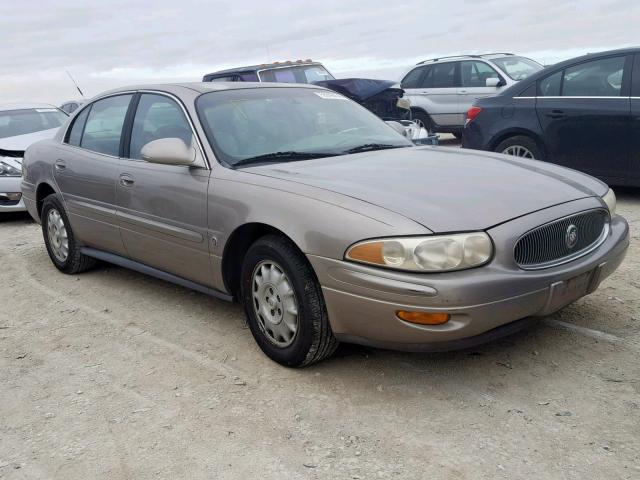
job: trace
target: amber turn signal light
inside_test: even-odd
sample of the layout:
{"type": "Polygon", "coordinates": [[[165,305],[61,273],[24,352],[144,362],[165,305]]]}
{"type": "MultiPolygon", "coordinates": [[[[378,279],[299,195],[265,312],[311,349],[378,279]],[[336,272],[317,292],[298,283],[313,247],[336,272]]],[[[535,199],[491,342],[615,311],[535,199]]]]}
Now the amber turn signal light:
{"type": "Polygon", "coordinates": [[[398,310],[396,313],[397,317],[407,322],[424,325],[438,325],[443,324],[449,321],[451,317],[451,315],[447,313],[437,313],[421,312],[398,310]]]}

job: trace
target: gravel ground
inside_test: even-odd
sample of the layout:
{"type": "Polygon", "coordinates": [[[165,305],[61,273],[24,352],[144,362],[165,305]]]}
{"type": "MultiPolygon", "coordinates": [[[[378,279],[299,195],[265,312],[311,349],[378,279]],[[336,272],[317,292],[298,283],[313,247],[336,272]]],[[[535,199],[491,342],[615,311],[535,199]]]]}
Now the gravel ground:
{"type": "Polygon", "coordinates": [[[407,354],[343,345],[334,358],[305,370],[288,370],[268,360],[258,349],[244,323],[240,307],[107,264],[77,277],[57,273],[47,256],[38,226],[22,215],[3,218],[0,229],[0,478],[15,479],[272,479],[349,479],[392,478],[513,479],[546,478],[568,479],[640,479],[640,190],[619,191],[619,211],[631,221],[633,240],[626,262],[598,291],[515,336],[471,350],[442,354],[407,354]]]}

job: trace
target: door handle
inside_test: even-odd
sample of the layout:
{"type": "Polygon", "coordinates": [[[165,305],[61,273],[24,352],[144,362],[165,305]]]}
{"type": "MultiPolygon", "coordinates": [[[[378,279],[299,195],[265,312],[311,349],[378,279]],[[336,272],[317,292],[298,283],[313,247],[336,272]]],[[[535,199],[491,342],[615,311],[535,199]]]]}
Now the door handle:
{"type": "Polygon", "coordinates": [[[459,90],[458,94],[459,93],[461,94],[465,94],[468,92],[465,90],[459,90]]]}
{"type": "Polygon", "coordinates": [[[135,181],[134,180],[130,175],[126,174],[122,174],[121,176],[120,174],[120,184],[125,187],[129,187],[134,185],[135,181]]]}
{"type": "Polygon", "coordinates": [[[551,112],[546,114],[546,116],[553,119],[557,119],[561,118],[566,117],[566,114],[561,110],[552,110],[551,112]]]}
{"type": "Polygon", "coordinates": [[[65,162],[61,160],[57,160],[54,165],[55,165],[56,170],[61,171],[66,169],[66,164],[65,162]]]}
{"type": "Polygon", "coordinates": [[[430,93],[427,91],[422,91],[418,93],[421,93],[419,94],[426,95],[430,93]]]}

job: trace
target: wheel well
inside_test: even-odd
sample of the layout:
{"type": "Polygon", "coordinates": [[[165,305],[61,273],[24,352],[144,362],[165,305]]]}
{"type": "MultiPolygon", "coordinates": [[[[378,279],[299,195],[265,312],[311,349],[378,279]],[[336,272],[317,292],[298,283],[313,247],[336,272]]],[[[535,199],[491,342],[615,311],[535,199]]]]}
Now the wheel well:
{"type": "Polygon", "coordinates": [[[538,137],[538,136],[528,131],[512,130],[501,134],[493,139],[490,144],[490,150],[494,152],[496,148],[500,143],[509,138],[517,136],[523,136],[529,138],[534,141],[540,150],[544,154],[546,153],[546,149],[545,149],[543,144],[538,137]]]}
{"type": "Polygon", "coordinates": [[[47,183],[42,183],[37,187],[36,194],[36,203],[37,211],[39,218],[41,215],[42,207],[44,199],[48,196],[56,193],[54,189],[47,183]]]}
{"type": "Polygon", "coordinates": [[[252,244],[260,238],[267,235],[272,234],[278,235],[288,239],[295,245],[295,244],[285,233],[278,229],[269,225],[260,223],[249,223],[239,227],[231,234],[226,243],[223,254],[222,265],[222,273],[225,285],[228,291],[238,300],[240,293],[242,263],[246,253],[252,244]]]}

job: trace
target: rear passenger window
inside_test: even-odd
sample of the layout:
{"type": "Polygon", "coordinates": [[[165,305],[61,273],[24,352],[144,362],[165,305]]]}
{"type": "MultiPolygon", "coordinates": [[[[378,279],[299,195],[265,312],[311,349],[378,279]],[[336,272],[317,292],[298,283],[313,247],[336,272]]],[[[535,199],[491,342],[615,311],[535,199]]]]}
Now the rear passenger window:
{"type": "Polygon", "coordinates": [[[155,140],[167,138],[177,138],[182,140],[187,146],[191,146],[193,138],[192,130],[180,106],[172,99],[163,95],[151,94],[142,94],[135,114],[131,136],[130,151],[129,157],[135,159],[141,159],[140,151],[148,143],[155,140]]]}
{"type": "Polygon", "coordinates": [[[89,111],[91,107],[87,107],[81,112],[76,117],[73,122],[71,129],[68,134],[67,143],[75,146],[79,146],[82,138],[82,134],[89,111]]]}
{"type": "Polygon", "coordinates": [[[554,74],[544,78],[539,81],[539,96],[559,96],[561,87],[562,77],[563,72],[561,71],[554,74]]]}
{"type": "Polygon", "coordinates": [[[86,123],[82,137],[80,147],[97,152],[114,156],[119,156],[120,139],[126,114],[132,95],[119,95],[99,100],[92,104],[86,123]]]}
{"type": "Polygon", "coordinates": [[[600,96],[613,97],[620,96],[624,68],[626,57],[621,55],[621,57],[607,58],[583,63],[565,70],[562,91],[562,96],[600,96]]]}
{"type": "Polygon", "coordinates": [[[422,77],[424,73],[429,67],[427,66],[424,66],[415,68],[408,73],[404,78],[401,83],[401,88],[421,88],[422,86],[420,83],[422,77]]]}
{"type": "Polygon", "coordinates": [[[456,87],[455,76],[456,62],[448,62],[450,63],[433,64],[428,78],[426,83],[425,88],[449,88],[456,87]]]}

